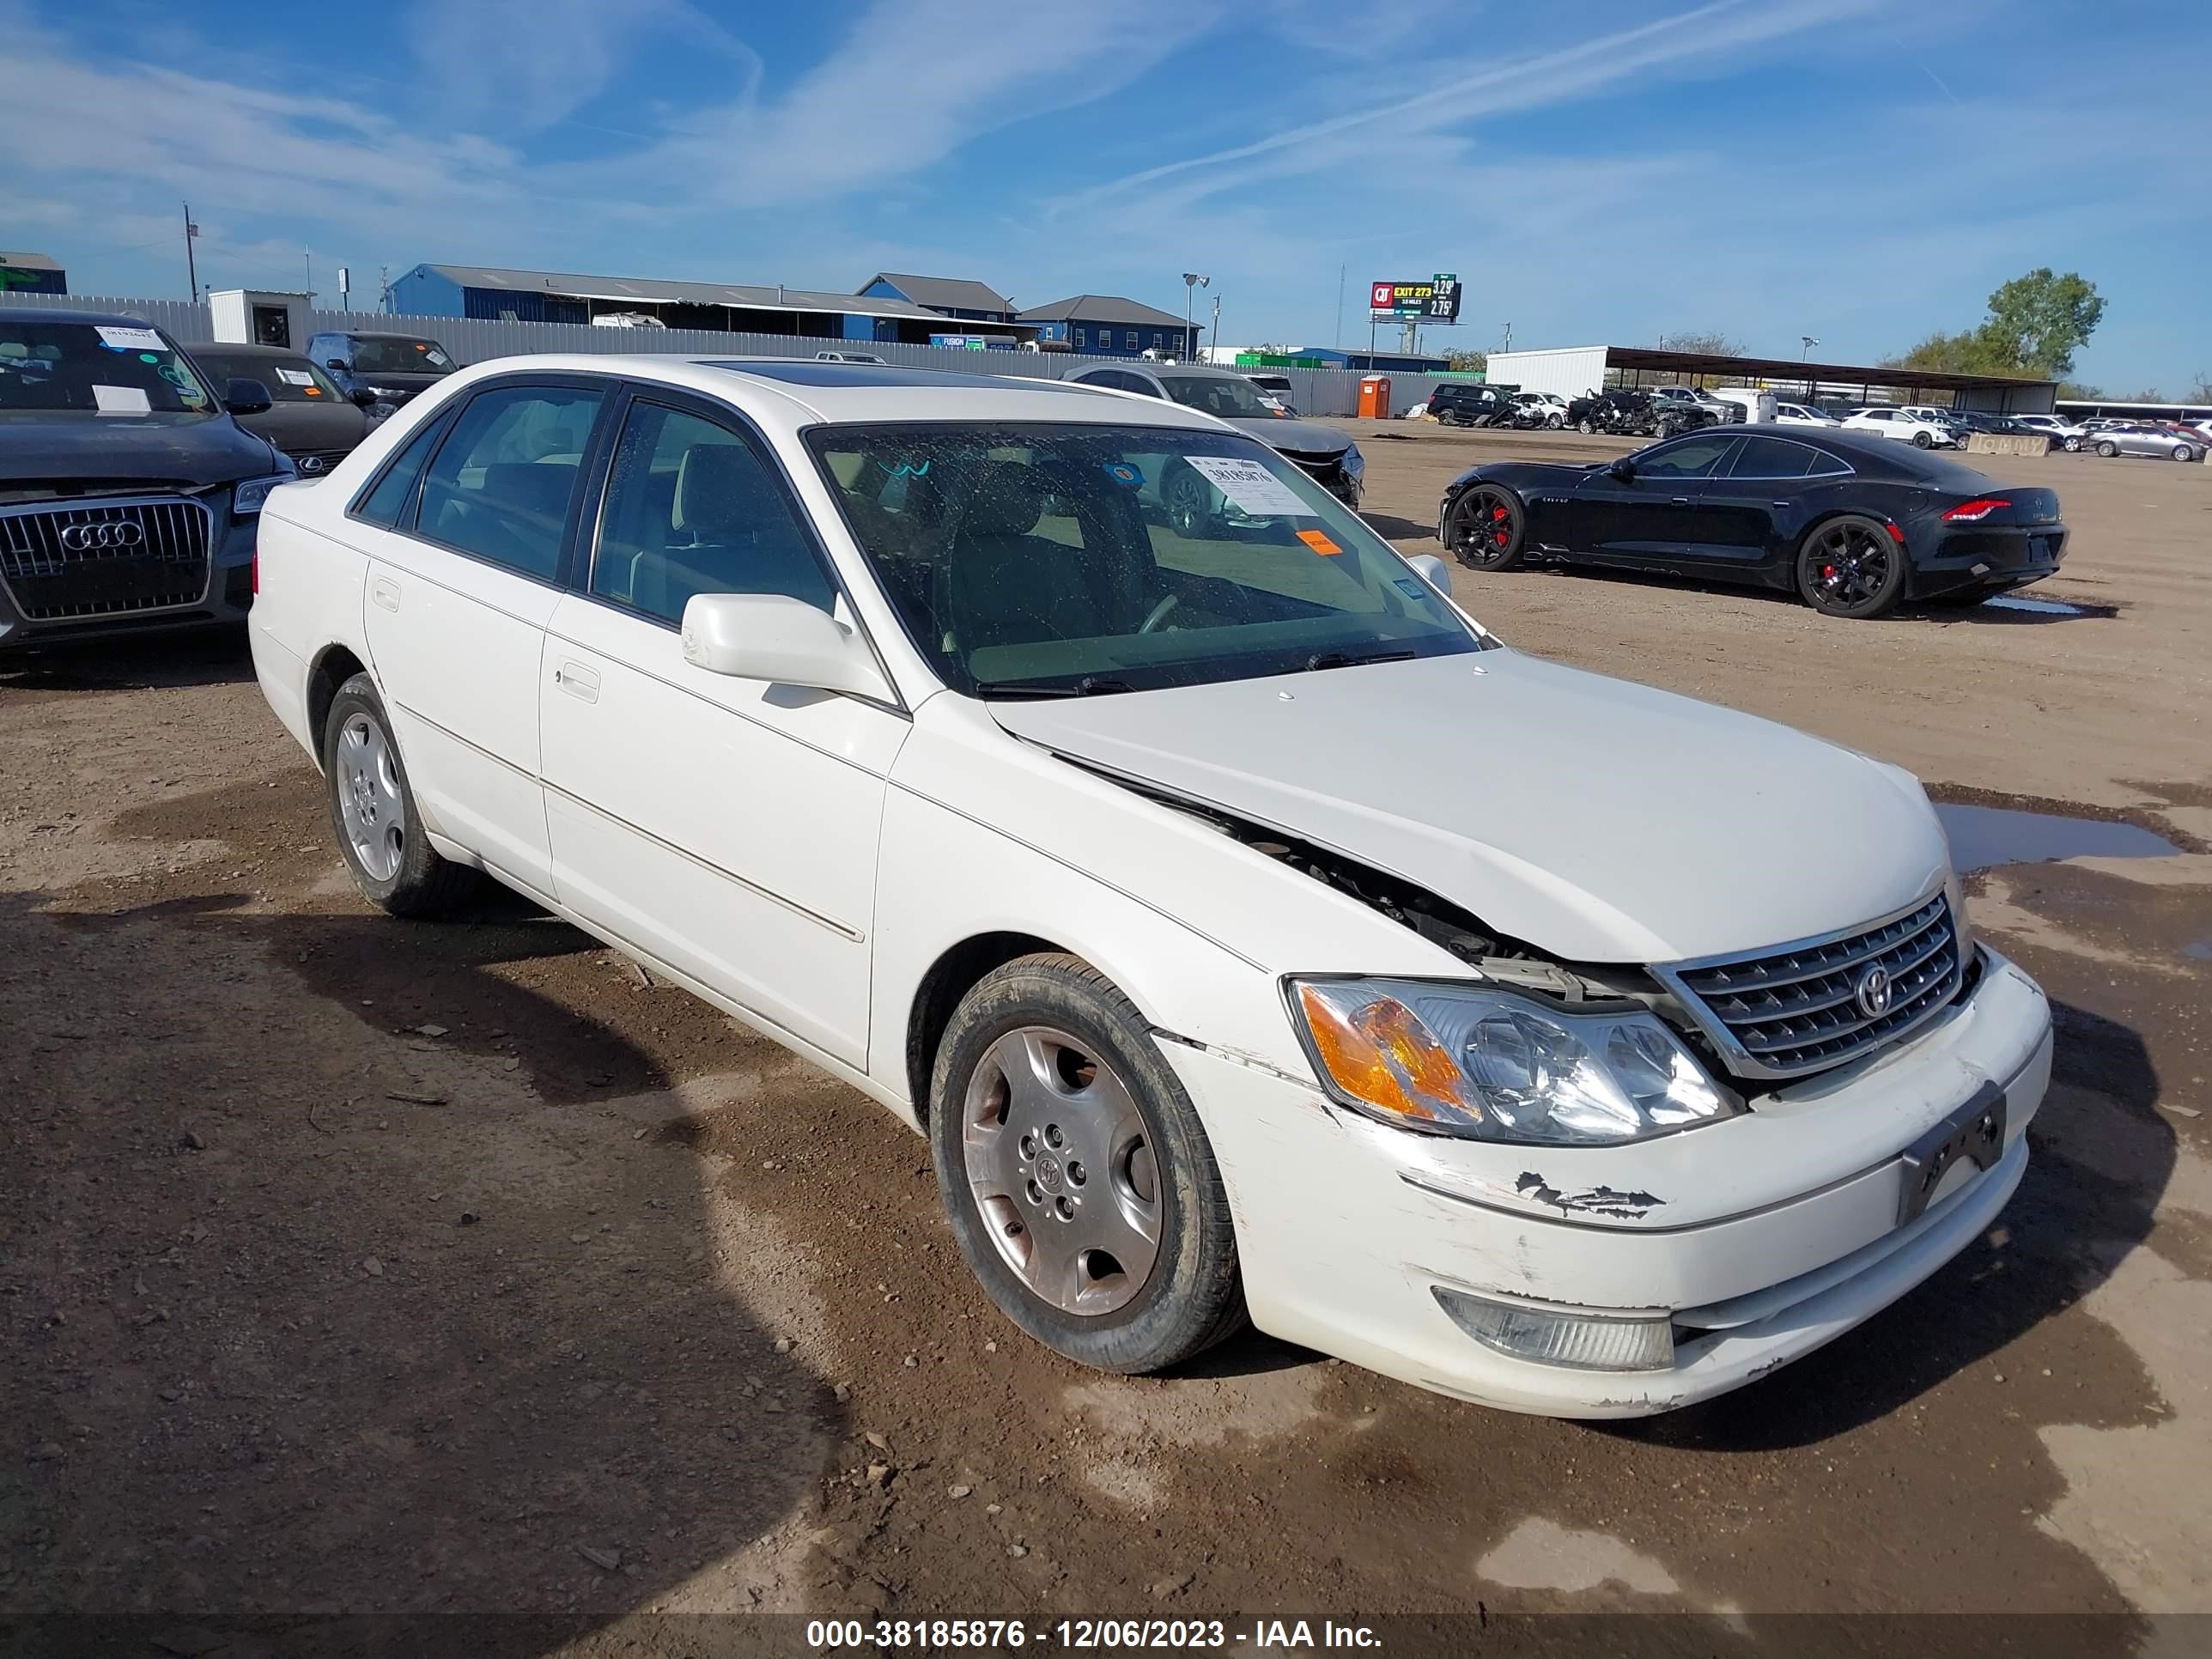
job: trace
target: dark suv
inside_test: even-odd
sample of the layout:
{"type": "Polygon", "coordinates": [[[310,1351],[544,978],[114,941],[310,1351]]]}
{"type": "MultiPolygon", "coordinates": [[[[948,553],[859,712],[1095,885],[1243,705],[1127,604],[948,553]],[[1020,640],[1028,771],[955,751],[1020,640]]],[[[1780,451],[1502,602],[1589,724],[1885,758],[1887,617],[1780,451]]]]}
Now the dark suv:
{"type": "Polygon", "coordinates": [[[1428,413],[1442,423],[1470,426],[1484,426],[1501,423],[1510,417],[1514,409],[1512,394],[1519,387],[1460,381],[1443,381],[1431,392],[1427,404],[1428,413]]]}
{"type": "Polygon", "coordinates": [[[242,619],[250,603],[258,515],[269,490],[297,477],[291,461],[233,417],[269,410],[272,399],[258,381],[231,379],[218,392],[167,335],[131,317],[44,310],[0,310],[0,655],[30,645],[242,619]]]}
{"type": "Polygon", "coordinates": [[[309,340],[307,356],[332,376],[341,391],[349,398],[362,390],[374,394],[373,401],[397,407],[432,386],[460,367],[435,339],[404,334],[367,331],[319,332],[309,340]]]}

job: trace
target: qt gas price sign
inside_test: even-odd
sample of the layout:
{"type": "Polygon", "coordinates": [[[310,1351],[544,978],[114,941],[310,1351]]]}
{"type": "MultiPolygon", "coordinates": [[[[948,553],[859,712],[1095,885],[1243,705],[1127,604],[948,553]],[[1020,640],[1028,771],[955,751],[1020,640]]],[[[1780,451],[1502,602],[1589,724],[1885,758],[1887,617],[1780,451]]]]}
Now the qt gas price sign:
{"type": "Polygon", "coordinates": [[[1431,279],[1416,281],[1376,280],[1370,284],[1370,317],[1376,320],[1407,322],[1455,323],[1460,311],[1461,285],[1455,273],[1439,273],[1431,279]]]}

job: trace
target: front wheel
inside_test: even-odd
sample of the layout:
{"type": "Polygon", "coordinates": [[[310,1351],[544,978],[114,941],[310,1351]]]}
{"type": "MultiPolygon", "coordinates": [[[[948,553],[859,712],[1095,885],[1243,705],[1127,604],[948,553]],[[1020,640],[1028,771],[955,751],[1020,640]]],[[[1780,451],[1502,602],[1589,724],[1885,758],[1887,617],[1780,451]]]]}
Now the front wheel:
{"type": "Polygon", "coordinates": [[[1826,616],[1857,620],[1878,617],[1893,609],[1903,593],[1909,568],[1905,549],[1881,521],[1860,515],[1844,515],[1817,525],[1802,544],[1797,561],[1797,586],[1806,602],[1826,616]]]}
{"type": "Polygon", "coordinates": [[[1564,415],[1555,412],[1547,417],[1545,423],[1548,429],[1556,430],[1561,429],[1566,424],[1564,415]]]}
{"type": "Polygon", "coordinates": [[[2185,463],[2194,462],[2197,458],[2197,453],[2186,444],[2177,447],[2173,453],[2175,460],[2185,463]]]}
{"type": "Polygon", "coordinates": [[[1001,1311],[1035,1339],[1080,1364],[1123,1374],[1157,1371],[1184,1361],[1235,1331],[1245,1313],[1226,1188],[1196,1113],[1136,1007],[1091,965],[1063,954],[1020,957],[986,975],[957,1008],[938,1053],[929,1101],[933,1159],[953,1235],[969,1267],[1001,1311]]]}
{"type": "Polygon", "coordinates": [[[1598,428],[1592,420],[1586,416],[1577,422],[1579,431],[1587,435],[1595,434],[1598,428]]]}
{"type": "Polygon", "coordinates": [[[362,895],[392,915],[428,917],[448,914],[477,892],[482,878],[477,871],[446,860],[430,847],[404,768],[373,680],[364,672],[347,679],[332,702],[324,730],[324,763],[331,822],[343,860],[362,895]]]}
{"type": "Polygon", "coordinates": [[[1498,571],[1514,569],[1523,561],[1526,514],[1518,497],[1502,486],[1477,483],[1465,490],[1453,506],[1446,524],[1446,544],[1460,562],[1473,569],[1498,571]]]}
{"type": "Polygon", "coordinates": [[[1913,434],[1911,441],[1916,447],[1924,450],[1932,447],[1934,441],[1931,435],[1924,430],[1913,434]]]}
{"type": "Polygon", "coordinates": [[[1168,483],[1166,506],[1170,525],[1178,537],[1188,540],[1215,540],[1216,516],[1212,510],[1210,485],[1193,469],[1184,466],[1176,472],[1168,483]]]}

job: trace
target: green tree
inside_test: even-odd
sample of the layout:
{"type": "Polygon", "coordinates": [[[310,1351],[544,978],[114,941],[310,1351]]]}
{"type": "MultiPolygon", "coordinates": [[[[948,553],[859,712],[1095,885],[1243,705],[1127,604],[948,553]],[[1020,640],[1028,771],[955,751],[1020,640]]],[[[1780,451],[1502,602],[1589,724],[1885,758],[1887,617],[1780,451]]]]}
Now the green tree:
{"type": "Polygon", "coordinates": [[[2154,386],[2136,391],[2122,401],[2145,404],[2157,404],[2167,401],[2159,389],[2154,386]]]}
{"type": "Polygon", "coordinates": [[[2106,394],[2101,387],[2093,384],[2068,380],[2060,382],[2057,390],[2057,396],[2063,399],[2094,402],[2105,400],[2106,394]]]}
{"type": "Polygon", "coordinates": [[[1656,348],[1662,350],[1698,355],[1735,357],[1745,355],[1744,345],[1718,331],[1686,331],[1660,335],[1656,348]]]}
{"type": "Polygon", "coordinates": [[[1488,353],[1481,350],[1452,350],[1444,353],[1449,368],[1453,371],[1468,373],[1486,372],[1488,353]]]}
{"type": "Polygon", "coordinates": [[[2106,304],[2091,283],[2073,271],[2056,276],[2049,267],[2040,267],[2003,284],[1989,297],[1989,317],[1981,330],[2021,368],[2044,378],[2061,379],[2071,371],[2075,354],[2099,325],[2106,304]]]}
{"type": "Polygon", "coordinates": [[[2072,369],[2075,356],[2100,323],[2106,303],[2089,282],[2072,271],[2060,276],[2044,266],[2004,283],[1990,295],[1986,319],[1972,331],[1934,334],[1902,356],[1887,359],[1884,365],[1940,372],[2007,374],[2062,380],[2072,369]]]}

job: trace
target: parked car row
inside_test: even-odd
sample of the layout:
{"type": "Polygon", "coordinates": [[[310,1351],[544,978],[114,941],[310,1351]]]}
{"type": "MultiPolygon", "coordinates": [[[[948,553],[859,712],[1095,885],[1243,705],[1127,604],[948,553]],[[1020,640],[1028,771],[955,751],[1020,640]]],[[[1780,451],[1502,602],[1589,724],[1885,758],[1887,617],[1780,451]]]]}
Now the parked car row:
{"type": "MultiPolygon", "coordinates": [[[[987,1299],[1059,1353],[1116,1373],[1186,1363],[1249,1320],[1267,1332],[1462,1400],[1588,1417],[1640,1415],[1746,1384],[1849,1330],[1985,1234],[2021,1180],[2051,1055],[2048,1005],[2019,969],[1973,938],[1941,824],[1908,774],[1735,712],[1522,655],[1450,601],[1441,561],[1401,556],[1309,468],[1272,447],[1286,420],[1189,369],[1134,368],[1147,388],[884,369],[868,365],[575,356],[483,366],[452,379],[383,424],[332,476],[276,494],[264,526],[252,650],[262,691],[319,769],[338,854],[372,902],[404,917],[443,914],[490,875],[878,1101],[927,1139],[951,1236],[987,1299]],[[1169,509],[1173,479],[1194,475],[1208,503],[1185,520],[1169,509]]],[[[1555,532],[1552,502],[1586,483],[1662,507],[1765,444],[1758,495],[1831,487],[1829,460],[1876,495],[1822,525],[1872,526],[1873,550],[1952,568],[1956,551],[1909,500],[1955,482],[1905,447],[1831,434],[1817,447],[1739,428],[1700,431],[1587,476],[1570,467],[1458,486],[1443,526],[1476,545],[1482,502],[1525,505],[1522,529],[1555,532]]],[[[2056,562],[2056,501],[1958,501],[1954,523],[2056,562]]],[[[1866,531],[1837,535],[1827,562],[1871,582],[1866,531]]]]}

